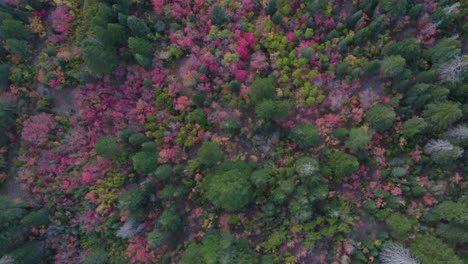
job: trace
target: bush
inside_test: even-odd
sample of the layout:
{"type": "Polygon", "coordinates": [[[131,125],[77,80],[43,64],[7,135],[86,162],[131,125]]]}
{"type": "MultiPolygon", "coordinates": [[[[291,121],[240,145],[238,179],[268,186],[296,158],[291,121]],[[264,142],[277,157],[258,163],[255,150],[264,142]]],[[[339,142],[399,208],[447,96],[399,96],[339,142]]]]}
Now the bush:
{"type": "Polygon", "coordinates": [[[128,128],[123,128],[119,133],[119,137],[122,143],[129,144],[129,138],[135,133],[132,129],[128,128]]]}
{"type": "Polygon", "coordinates": [[[250,177],[251,181],[257,188],[262,189],[267,185],[271,178],[271,177],[267,170],[265,169],[259,169],[261,170],[254,171],[250,177]]]}
{"type": "Polygon", "coordinates": [[[23,40],[11,39],[7,39],[6,42],[6,48],[12,53],[17,55],[23,59],[27,59],[31,54],[31,47],[27,42],[23,40]]]}
{"type": "Polygon", "coordinates": [[[304,193],[297,193],[289,203],[288,208],[289,213],[293,216],[296,221],[300,223],[305,222],[311,219],[313,214],[312,206],[307,197],[304,193]]]}
{"type": "Polygon", "coordinates": [[[448,101],[446,102],[441,102],[429,104],[424,112],[424,115],[427,121],[431,124],[434,129],[440,130],[445,129],[451,126],[463,116],[459,103],[448,101]]]}
{"type": "Polygon", "coordinates": [[[145,152],[156,152],[157,150],[157,146],[155,142],[151,141],[148,141],[141,144],[141,150],[145,152]]]}
{"type": "Polygon", "coordinates": [[[128,38],[128,46],[132,53],[132,54],[136,55],[139,54],[143,56],[151,56],[153,52],[152,51],[152,47],[151,43],[147,40],[142,38],[133,37],[129,37],[131,38],[128,38]]]}
{"type": "Polygon", "coordinates": [[[315,183],[319,181],[320,179],[320,173],[319,164],[317,160],[309,157],[303,157],[298,159],[297,159],[294,166],[297,173],[305,182],[310,183],[315,183]]]}
{"type": "Polygon", "coordinates": [[[254,82],[252,83],[251,88],[251,92],[250,96],[254,103],[260,102],[266,100],[271,100],[275,98],[276,96],[276,80],[272,77],[268,77],[270,78],[256,78],[254,82]]]}
{"type": "Polygon", "coordinates": [[[402,177],[407,175],[407,172],[405,168],[401,167],[395,167],[391,169],[393,170],[392,171],[391,173],[393,177],[402,177]]]}
{"type": "Polygon", "coordinates": [[[396,56],[389,56],[385,58],[384,59],[381,63],[381,67],[380,69],[381,75],[385,78],[391,78],[398,79],[401,75],[402,77],[404,70],[405,72],[405,66],[406,62],[404,58],[398,55],[394,55],[396,56]]]}
{"type": "Polygon", "coordinates": [[[391,215],[386,219],[386,223],[389,227],[391,231],[391,233],[394,238],[404,240],[407,236],[409,232],[413,229],[413,227],[417,222],[416,220],[410,219],[404,215],[403,215],[399,213],[395,213],[391,215]]]}
{"type": "Polygon", "coordinates": [[[104,137],[100,138],[94,146],[97,155],[107,158],[114,158],[120,155],[121,150],[119,146],[115,137],[111,136],[106,136],[108,137],[104,137]]]}
{"type": "Polygon", "coordinates": [[[398,42],[392,41],[387,44],[383,49],[384,56],[398,55],[402,56],[408,63],[413,63],[417,62],[422,54],[422,50],[420,46],[420,41],[415,38],[407,38],[398,42]]]}
{"type": "Polygon", "coordinates": [[[9,88],[10,84],[9,78],[10,72],[10,66],[5,64],[0,64],[0,92],[4,92],[9,88]]]}
{"type": "Polygon", "coordinates": [[[224,153],[219,144],[214,142],[204,142],[200,148],[197,154],[197,160],[199,165],[206,167],[210,167],[223,160],[224,158],[224,153]]]}
{"type": "Polygon", "coordinates": [[[311,147],[317,144],[320,138],[319,135],[317,128],[313,125],[309,124],[305,124],[297,126],[291,131],[290,138],[293,142],[294,143],[301,147],[308,148],[306,147],[311,147]]]}
{"type": "Polygon", "coordinates": [[[104,249],[98,248],[99,249],[95,249],[90,252],[83,262],[83,264],[104,264],[109,263],[109,258],[107,253],[104,249]]]}
{"type": "Polygon", "coordinates": [[[142,144],[146,142],[148,140],[146,136],[142,133],[133,133],[129,138],[129,142],[132,146],[137,148],[141,148],[142,144]]]}
{"type": "Polygon", "coordinates": [[[1,22],[0,27],[0,38],[5,40],[6,39],[20,39],[24,40],[30,37],[31,36],[31,32],[28,27],[24,25],[25,24],[20,21],[15,19],[9,18],[11,19],[6,19],[1,22]]]}
{"type": "Polygon", "coordinates": [[[31,212],[22,219],[22,223],[27,226],[30,227],[35,227],[46,226],[49,222],[49,215],[46,209],[39,209],[41,210],[33,211],[31,212]]]}
{"type": "Polygon", "coordinates": [[[171,165],[165,164],[160,166],[159,166],[153,174],[152,176],[158,179],[167,180],[173,178],[174,174],[171,165]]]}
{"type": "Polygon", "coordinates": [[[174,208],[170,208],[163,211],[161,215],[159,220],[162,226],[167,230],[171,232],[174,232],[178,230],[182,221],[182,220],[180,216],[174,208]]]}
{"type": "Polygon", "coordinates": [[[270,120],[273,118],[274,112],[274,108],[275,108],[273,100],[265,100],[256,105],[255,110],[257,117],[258,118],[266,120],[270,120]]]}
{"type": "Polygon", "coordinates": [[[366,63],[363,68],[364,72],[364,75],[369,76],[374,76],[379,74],[381,65],[381,62],[377,60],[373,60],[366,63]]]}
{"type": "Polygon", "coordinates": [[[189,121],[200,125],[204,127],[207,123],[207,116],[205,112],[201,109],[196,109],[191,113],[190,113],[188,117],[189,121]]]}
{"type": "Polygon", "coordinates": [[[250,246],[246,240],[236,240],[234,236],[226,232],[212,231],[203,237],[201,244],[196,244],[194,243],[190,244],[183,254],[179,263],[182,264],[207,263],[252,264],[258,263],[257,257],[254,250],[250,246]]]}
{"type": "Polygon", "coordinates": [[[130,190],[124,193],[120,198],[119,205],[119,209],[123,210],[127,210],[133,212],[138,212],[142,210],[142,207],[146,200],[146,193],[143,189],[139,188],[131,190],[130,190]]]}
{"type": "Polygon", "coordinates": [[[215,4],[211,7],[210,16],[210,17],[212,21],[215,25],[221,26],[225,24],[228,20],[227,16],[225,12],[219,4],[215,4]]]}
{"type": "Polygon", "coordinates": [[[125,29],[122,25],[116,24],[107,24],[106,28],[99,26],[95,27],[94,29],[97,37],[105,47],[110,48],[123,46],[127,41],[127,34],[125,29]]]}
{"type": "Polygon", "coordinates": [[[405,14],[408,3],[407,0],[380,0],[379,3],[380,10],[385,13],[387,13],[393,16],[401,16],[405,14]]]}
{"type": "Polygon", "coordinates": [[[89,45],[81,49],[82,56],[85,63],[90,69],[93,72],[97,74],[107,74],[112,71],[113,67],[117,60],[115,53],[109,50],[104,49],[102,46],[96,45],[89,45]]]}
{"type": "Polygon", "coordinates": [[[425,121],[425,120],[419,117],[414,117],[404,122],[400,128],[401,134],[407,138],[411,138],[416,135],[421,133],[426,129],[428,125],[425,121]]]}
{"type": "Polygon", "coordinates": [[[328,158],[327,162],[334,176],[338,177],[333,179],[336,181],[341,182],[343,177],[349,176],[353,173],[359,169],[359,163],[356,157],[352,155],[340,151],[332,153],[328,158]]]}
{"type": "Polygon", "coordinates": [[[157,166],[158,157],[157,153],[149,152],[137,152],[132,158],[133,167],[139,174],[144,175],[148,174],[156,170],[157,166]]]}
{"type": "Polygon", "coordinates": [[[365,118],[370,127],[380,132],[382,132],[391,128],[395,119],[396,115],[392,108],[390,106],[384,105],[376,105],[369,108],[366,113],[365,118]]]}
{"type": "Polygon", "coordinates": [[[141,19],[134,16],[129,16],[127,19],[127,25],[128,27],[134,35],[141,37],[142,37],[149,33],[151,31],[150,30],[145,21],[141,19]]]}
{"type": "Polygon", "coordinates": [[[14,263],[29,264],[37,264],[42,263],[42,260],[45,256],[45,251],[43,242],[30,242],[16,249],[12,252],[7,255],[11,256],[14,260],[14,263]]]}
{"type": "Polygon", "coordinates": [[[463,263],[456,255],[452,248],[451,248],[441,240],[433,236],[429,235],[421,235],[416,238],[411,245],[410,249],[413,255],[420,260],[425,264],[461,264],[463,263]]]}
{"type": "Polygon", "coordinates": [[[237,169],[233,169],[225,172],[219,172],[208,177],[206,187],[206,196],[208,200],[214,204],[217,208],[221,208],[231,212],[240,210],[247,206],[253,200],[253,189],[249,181],[249,175],[237,169]]]}
{"type": "Polygon", "coordinates": [[[235,120],[233,119],[228,119],[224,121],[223,122],[221,126],[224,131],[230,134],[237,134],[240,132],[241,128],[240,124],[235,120]]]}
{"type": "Polygon", "coordinates": [[[168,233],[164,232],[156,229],[151,232],[148,233],[147,237],[147,241],[149,245],[155,248],[159,247],[165,244],[168,237],[168,233]]]}
{"type": "Polygon", "coordinates": [[[362,128],[352,128],[349,133],[349,138],[345,143],[346,146],[351,149],[355,151],[362,149],[368,145],[370,143],[371,139],[366,130],[362,128]]]}

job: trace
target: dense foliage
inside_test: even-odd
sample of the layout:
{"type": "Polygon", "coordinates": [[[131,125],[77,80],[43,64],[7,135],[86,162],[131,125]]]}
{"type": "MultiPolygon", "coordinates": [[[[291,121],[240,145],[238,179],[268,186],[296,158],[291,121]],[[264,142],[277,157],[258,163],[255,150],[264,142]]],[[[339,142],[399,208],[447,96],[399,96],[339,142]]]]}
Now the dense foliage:
{"type": "Polygon", "coordinates": [[[0,263],[83,263],[87,264],[191,263],[303,263],[460,264],[468,258],[468,199],[466,195],[468,168],[468,89],[467,28],[468,7],[465,0],[364,0],[358,1],[230,0],[85,0],[0,0],[0,263]]]}

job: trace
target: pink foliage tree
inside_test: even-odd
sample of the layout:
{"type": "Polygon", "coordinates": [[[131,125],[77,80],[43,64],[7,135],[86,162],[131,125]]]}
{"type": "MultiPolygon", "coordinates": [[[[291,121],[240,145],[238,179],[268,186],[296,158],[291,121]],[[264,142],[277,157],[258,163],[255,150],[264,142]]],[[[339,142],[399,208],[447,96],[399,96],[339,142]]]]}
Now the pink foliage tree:
{"type": "Polygon", "coordinates": [[[56,34],[51,35],[51,36],[49,40],[55,43],[58,43],[64,41],[67,37],[70,31],[67,24],[73,21],[73,17],[70,15],[68,6],[66,5],[60,5],[56,7],[56,9],[51,13],[52,23],[52,27],[56,34]]]}
{"type": "Polygon", "coordinates": [[[56,127],[56,122],[51,114],[41,113],[36,115],[32,116],[23,122],[22,138],[27,142],[32,143],[36,145],[40,145],[44,143],[48,138],[49,132],[56,127]]]}

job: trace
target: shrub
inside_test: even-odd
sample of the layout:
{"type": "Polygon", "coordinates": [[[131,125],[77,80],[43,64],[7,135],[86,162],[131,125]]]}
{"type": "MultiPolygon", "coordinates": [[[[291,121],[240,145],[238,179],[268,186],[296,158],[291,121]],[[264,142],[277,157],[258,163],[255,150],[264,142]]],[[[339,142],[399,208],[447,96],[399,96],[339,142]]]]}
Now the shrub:
{"type": "Polygon", "coordinates": [[[254,250],[250,246],[246,240],[236,240],[234,236],[226,232],[212,231],[203,237],[201,244],[196,244],[194,243],[190,244],[183,254],[179,264],[208,263],[231,263],[235,264],[248,263],[257,263],[257,257],[254,250]]]}
{"type": "Polygon", "coordinates": [[[96,45],[88,45],[81,49],[83,59],[85,63],[90,69],[93,72],[97,74],[107,74],[111,72],[115,63],[116,63],[117,59],[116,55],[112,51],[104,49],[102,46],[96,45]]]}
{"type": "Polygon", "coordinates": [[[5,64],[0,64],[0,92],[4,92],[9,88],[10,84],[9,78],[10,72],[10,66],[5,64]]]}
{"type": "Polygon", "coordinates": [[[111,136],[106,136],[108,137],[104,137],[100,138],[94,146],[97,155],[107,158],[114,158],[118,156],[120,154],[121,150],[119,146],[115,137],[111,136]]]}
{"type": "Polygon", "coordinates": [[[152,141],[147,141],[149,142],[143,142],[145,143],[141,144],[141,150],[147,152],[155,152],[157,151],[157,147],[156,143],[152,141]]]}
{"type": "Polygon", "coordinates": [[[252,83],[251,88],[251,92],[250,96],[254,102],[260,102],[266,100],[271,100],[275,98],[276,96],[276,80],[272,77],[268,77],[270,78],[256,78],[254,82],[252,83]]]}
{"type": "Polygon", "coordinates": [[[253,200],[253,189],[249,181],[249,175],[246,174],[239,170],[234,169],[225,172],[221,172],[211,175],[207,178],[206,192],[206,196],[209,201],[213,203],[216,207],[224,209],[228,211],[237,211],[247,206],[253,200]]]}
{"type": "Polygon", "coordinates": [[[393,16],[401,16],[405,14],[408,3],[407,0],[380,0],[379,3],[380,10],[385,13],[387,13],[393,16]]]}
{"type": "Polygon", "coordinates": [[[210,17],[212,21],[215,25],[221,26],[225,24],[228,20],[227,16],[225,12],[219,4],[215,4],[211,7],[210,16],[210,17]]]}
{"type": "Polygon", "coordinates": [[[380,262],[383,264],[419,264],[420,262],[412,256],[409,250],[401,245],[401,244],[391,242],[384,244],[384,245],[379,255],[380,262]]]}
{"type": "Polygon", "coordinates": [[[332,153],[328,158],[327,162],[333,174],[333,175],[337,177],[335,180],[338,182],[341,182],[343,177],[349,176],[353,173],[359,169],[359,163],[356,157],[352,155],[340,151],[332,153]]]}
{"type": "Polygon", "coordinates": [[[109,258],[107,253],[104,249],[98,248],[99,249],[95,249],[90,252],[83,262],[83,264],[104,264],[109,263],[109,258]]]}
{"type": "Polygon", "coordinates": [[[174,175],[171,165],[165,164],[160,166],[159,166],[153,174],[152,176],[158,179],[166,180],[171,179],[174,175]]]}
{"type": "Polygon", "coordinates": [[[266,120],[277,119],[282,119],[286,118],[289,114],[290,107],[288,102],[286,101],[282,101],[267,100],[260,102],[255,108],[255,110],[258,118],[266,120]]]}
{"type": "Polygon", "coordinates": [[[453,223],[449,223],[451,224],[442,224],[437,227],[436,233],[443,238],[448,241],[452,243],[465,243],[468,239],[468,225],[464,225],[453,223]]]}
{"type": "Polygon", "coordinates": [[[290,139],[296,144],[301,147],[307,148],[313,146],[317,144],[320,138],[319,135],[317,128],[313,125],[309,124],[304,124],[302,125],[296,126],[292,131],[291,130],[290,139]]]}
{"type": "Polygon", "coordinates": [[[391,231],[391,233],[395,238],[404,240],[409,232],[411,231],[413,227],[417,222],[415,220],[407,218],[406,216],[399,213],[395,213],[391,215],[386,219],[386,223],[389,227],[391,231]]]}
{"type": "Polygon", "coordinates": [[[193,122],[203,126],[207,124],[207,116],[205,112],[201,109],[196,109],[191,113],[189,114],[188,118],[190,122],[193,122]]]}
{"type": "Polygon", "coordinates": [[[429,121],[433,128],[438,130],[445,129],[449,127],[457,121],[463,116],[462,112],[458,103],[450,101],[445,102],[441,102],[429,104],[424,112],[425,119],[429,121]]]}
{"type": "Polygon", "coordinates": [[[347,130],[344,128],[338,128],[334,130],[333,135],[335,137],[341,140],[345,139],[348,135],[349,134],[348,130],[347,130]]]}
{"type": "Polygon", "coordinates": [[[297,159],[295,163],[295,169],[298,174],[305,182],[314,183],[318,182],[320,179],[320,173],[319,164],[317,160],[309,157],[303,157],[298,159],[297,159]]]}
{"type": "Polygon", "coordinates": [[[345,143],[346,146],[351,149],[355,151],[359,150],[365,147],[370,143],[371,139],[366,130],[362,128],[352,128],[349,133],[349,138],[345,143]]]}
{"type": "Polygon", "coordinates": [[[119,200],[119,209],[123,210],[127,210],[133,212],[138,212],[142,210],[142,207],[146,200],[146,193],[143,189],[139,188],[136,189],[130,190],[129,190],[122,195],[119,200]]]}
{"type": "Polygon", "coordinates": [[[129,138],[129,142],[133,147],[140,148],[144,142],[146,142],[148,140],[146,136],[142,133],[133,133],[129,138]]]}
{"type": "Polygon", "coordinates": [[[8,50],[12,53],[17,55],[23,59],[27,59],[30,56],[31,52],[31,47],[27,42],[23,40],[11,39],[7,39],[6,42],[6,46],[8,50]]]}
{"type": "Polygon", "coordinates": [[[151,56],[152,54],[152,47],[151,43],[147,40],[142,38],[133,37],[129,37],[131,38],[128,38],[128,46],[133,54],[135,55],[139,54],[145,56],[151,56]]]}
{"type": "Polygon", "coordinates": [[[20,21],[15,19],[9,18],[11,19],[6,19],[1,22],[0,27],[0,38],[5,40],[6,39],[22,39],[22,40],[26,39],[31,36],[31,32],[28,27],[24,25],[25,24],[20,21]]]}
{"type": "Polygon", "coordinates": [[[391,128],[395,119],[396,115],[392,108],[390,106],[384,105],[376,105],[369,108],[366,113],[365,118],[370,127],[380,132],[382,132],[391,128]]]}
{"type": "Polygon", "coordinates": [[[288,208],[289,213],[292,215],[297,222],[305,222],[311,219],[313,214],[312,206],[308,199],[306,195],[302,193],[297,193],[289,203],[288,208]]]}
{"type": "Polygon", "coordinates": [[[394,55],[396,56],[389,56],[385,58],[384,59],[381,63],[381,66],[380,71],[383,77],[386,78],[398,78],[402,75],[405,70],[405,65],[406,63],[404,58],[398,55],[394,55]]]}
{"type": "Polygon", "coordinates": [[[123,128],[119,133],[119,137],[122,142],[126,144],[129,144],[129,138],[135,133],[132,129],[128,128],[123,128]]]}
{"type": "Polygon", "coordinates": [[[451,248],[441,240],[433,236],[429,235],[421,235],[416,238],[411,245],[410,249],[413,255],[420,260],[425,264],[461,264],[463,263],[456,255],[452,248],[451,248]]]}
{"type": "Polygon", "coordinates": [[[385,45],[383,52],[385,56],[398,55],[402,56],[408,63],[416,63],[422,54],[422,50],[420,46],[420,42],[418,39],[411,37],[413,38],[406,38],[398,42],[392,41],[385,45]]]}
{"type": "Polygon", "coordinates": [[[171,208],[167,209],[162,212],[159,220],[162,226],[167,230],[171,232],[173,232],[177,231],[179,227],[182,222],[182,220],[180,216],[174,208],[171,208]]]}
{"type": "Polygon", "coordinates": [[[267,170],[265,169],[261,169],[253,172],[250,178],[252,183],[258,188],[261,189],[265,187],[268,183],[270,181],[271,177],[267,170]]]}
{"type": "Polygon", "coordinates": [[[425,121],[425,120],[419,117],[412,117],[412,118],[403,123],[401,127],[400,128],[401,134],[406,137],[410,138],[416,135],[421,133],[426,129],[428,125],[425,121]]]}
{"type": "Polygon", "coordinates": [[[241,128],[240,124],[235,120],[233,119],[228,119],[224,121],[223,122],[221,126],[224,131],[230,134],[237,134],[240,132],[241,128]]]}
{"type": "Polygon", "coordinates": [[[127,19],[127,25],[128,27],[134,35],[141,37],[142,37],[149,33],[151,31],[150,30],[145,21],[141,19],[134,16],[129,16],[127,19]]]}
{"type": "Polygon", "coordinates": [[[159,194],[162,200],[168,201],[172,201],[177,199],[181,199],[185,197],[188,193],[189,190],[188,190],[186,186],[182,185],[176,185],[168,184],[161,190],[159,194]]]}
{"type": "Polygon", "coordinates": [[[199,165],[206,167],[210,167],[223,160],[224,158],[224,153],[219,144],[214,142],[204,142],[200,148],[197,154],[197,160],[199,165]]]}
{"type": "Polygon", "coordinates": [[[149,245],[155,248],[159,247],[165,244],[168,237],[168,233],[164,232],[156,229],[151,232],[148,233],[147,237],[147,241],[149,245]]]}
{"type": "Polygon", "coordinates": [[[392,171],[391,173],[393,177],[401,177],[406,176],[407,172],[405,168],[401,167],[394,167],[393,169],[392,167],[392,171]]]}
{"type": "Polygon", "coordinates": [[[157,167],[157,162],[158,156],[156,153],[150,152],[138,152],[132,157],[132,161],[134,169],[140,174],[143,175],[149,174],[149,173],[154,171],[157,167]]]}
{"type": "Polygon", "coordinates": [[[266,120],[270,120],[273,118],[274,112],[274,104],[273,100],[265,100],[256,105],[255,110],[255,112],[258,118],[266,120]]]}
{"type": "Polygon", "coordinates": [[[16,249],[10,253],[8,255],[12,257],[14,259],[14,263],[29,264],[34,264],[41,263],[42,260],[45,256],[44,242],[30,242],[16,249]]]}
{"type": "Polygon", "coordinates": [[[33,211],[31,212],[22,219],[22,223],[27,226],[30,227],[35,227],[46,226],[49,222],[49,216],[47,210],[43,209],[39,209],[41,210],[33,211]]]}

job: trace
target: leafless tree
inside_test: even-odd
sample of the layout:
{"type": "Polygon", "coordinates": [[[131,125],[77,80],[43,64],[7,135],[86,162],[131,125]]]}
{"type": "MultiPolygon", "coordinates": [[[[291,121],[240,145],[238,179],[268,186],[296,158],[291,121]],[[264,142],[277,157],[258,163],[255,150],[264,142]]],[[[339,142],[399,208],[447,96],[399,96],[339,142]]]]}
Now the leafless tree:
{"type": "Polygon", "coordinates": [[[437,140],[432,139],[426,144],[424,148],[424,152],[429,155],[431,155],[437,153],[441,153],[446,152],[452,150],[454,146],[448,141],[439,139],[437,140]]]}
{"type": "Polygon", "coordinates": [[[382,264],[420,264],[420,263],[417,259],[413,257],[408,249],[397,243],[388,243],[382,250],[379,255],[380,260],[382,264]]]}
{"type": "Polygon", "coordinates": [[[468,68],[468,60],[463,56],[458,56],[454,57],[449,63],[443,65],[441,68],[439,77],[442,80],[453,83],[458,82],[463,74],[468,68]]]}
{"type": "Polygon", "coordinates": [[[446,137],[450,139],[460,140],[467,139],[468,137],[468,127],[467,127],[463,125],[459,125],[459,126],[448,129],[446,133],[445,134],[446,137]]]}

